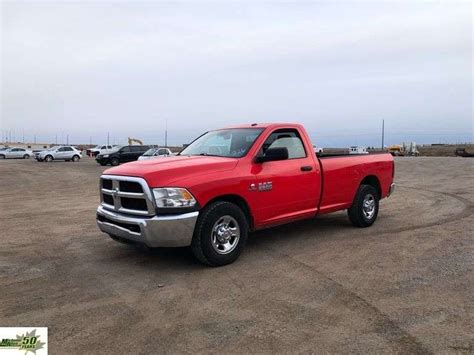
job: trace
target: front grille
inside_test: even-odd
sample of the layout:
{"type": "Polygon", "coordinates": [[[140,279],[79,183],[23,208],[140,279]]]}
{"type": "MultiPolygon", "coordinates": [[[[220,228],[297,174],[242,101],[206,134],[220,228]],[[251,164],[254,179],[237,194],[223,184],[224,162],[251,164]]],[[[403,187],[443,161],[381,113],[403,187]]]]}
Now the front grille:
{"type": "Polygon", "coordinates": [[[120,181],[119,186],[120,186],[120,190],[125,192],[142,193],[143,191],[142,187],[139,183],[135,182],[125,181],[120,181]]]}
{"type": "Polygon", "coordinates": [[[111,195],[103,194],[103,197],[104,203],[108,204],[112,206],[114,206],[114,201],[112,196],[111,195]]]}
{"type": "Polygon", "coordinates": [[[107,209],[129,214],[133,214],[150,216],[155,214],[155,209],[150,189],[144,180],[140,178],[117,176],[106,175],[101,178],[101,198],[102,206],[107,209]]]}
{"type": "Polygon", "coordinates": [[[112,180],[106,179],[102,179],[102,186],[105,190],[106,189],[112,190],[113,186],[112,188],[112,180]]]}
{"type": "Polygon", "coordinates": [[[128,198],[122,197],[121,200],[122,206],[127,209],[136,210],[147,211],[147,205],[146,201],[142,199],[128,198]]]}
{"type": "Polygon", "coordinates": [[[105,217],[101,215],[97,214],[97,220],[101,222],[110,224],[115,225],[128,230],[135,233],[141,233],[140,228],[138,225],[134,224],[118,222],[112,220],[105,217]]]}

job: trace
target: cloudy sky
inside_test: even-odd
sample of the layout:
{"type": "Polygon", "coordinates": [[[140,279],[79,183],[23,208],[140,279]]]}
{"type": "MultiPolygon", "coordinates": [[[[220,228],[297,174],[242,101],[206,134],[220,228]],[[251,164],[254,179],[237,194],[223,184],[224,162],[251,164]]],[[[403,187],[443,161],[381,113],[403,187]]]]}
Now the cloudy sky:
{"type": "Polygon", "coordinates": [[[168,122],[170,144],[184,143],[205,130],[232,124],[277,121],[303,122],[318,146],[337,146],[355,144],[380,145],[381,120],[385,119],[387,143],[415,140],[420,143],[473,141],[472,2],[396,2],[234,2],[230,3],[190,2],[45,2],[3,1],[1,9],[1,130],[21,140],[24,132],[26,139],[47,142],[62,141],[69,134],[69,142],[104,142],[109,131],[112,143],[124,143],[127,136],[142,138],[147,143],[163,143],[165,122],[168,122]]]}

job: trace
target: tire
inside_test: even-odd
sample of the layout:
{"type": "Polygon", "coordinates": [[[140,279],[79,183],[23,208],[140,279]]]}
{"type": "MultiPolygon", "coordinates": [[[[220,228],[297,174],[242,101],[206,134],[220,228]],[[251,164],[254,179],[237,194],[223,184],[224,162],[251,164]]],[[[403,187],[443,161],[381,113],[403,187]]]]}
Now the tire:
{"type": "Polygon", "coordinates": [[[353,202],[352,206],[348,210],[348,215],[349,219],[354,226],[362,228],[368,227],[372,225],[377,218],[379,209],[379,196],[377,190],[373,186],[369,185],[360,185],[353,202]]]}
{"type": "Polygon", "coordinates": [[[233,262],[238,258],[246,244],[249,228],[246,216],[238,206],[232,203],[224,201],[219,201],[210,204],[201,212],[196,225],[191,246],[193,254],[197,260],[204,264],[212,266],[221,266],[229,264],[233,262]],[[218,230],[224,235],[217,236],[218,230]]]}
{"type": "Polygon", "coordinates": [[[45,162],[49,162],[53,161],[54,158],[50,155],[47,155],[44,159],[45,162]]]}
{"type": "Polygon", "coordinates": [[[102,166],[106,166],[108,164],[104,163],[98,163],[102,166]]]}
{"type": "Polygon", "coordinates": [[[1,154],[0,157],[0,159],[6,159],[5,155],[1,154]]]}
{"type": "Polygon", "coordinates": [[[80,158],[78,155],[74,155],[72,158],[73,163],[74,162],[78,162],[80,158]]]}
{"type": "Polygon", "coordinates": [[[27,154],[26,153],[23,157],[23,159],[28,159],[31,157],[27,154]]]}
{"type": "Polygon", "coordinates": [[[117,166],[121,163],[120,162],[118,158],[112,158],[111,161],[111,165],[113,166],[117,166]]]}

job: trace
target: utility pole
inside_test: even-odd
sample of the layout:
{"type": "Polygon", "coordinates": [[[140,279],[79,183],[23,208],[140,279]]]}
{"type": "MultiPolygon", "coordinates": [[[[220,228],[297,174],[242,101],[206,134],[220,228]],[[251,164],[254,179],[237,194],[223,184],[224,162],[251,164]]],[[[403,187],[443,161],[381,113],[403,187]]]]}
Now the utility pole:
{"type": "Polygon", "coordinates": [[[55,138],[55,145],[59,144],[58,143],[58,138],[56,133],[55,138]]]}
{"type": "Polygon", "coordinates": [[[34,135],[34,144],[36,144],[36,135],[34,135]]]}
{"type": "Polygon", "coordinates": [[[90,144],[88,145],[92,146],[92,137],[90,135],[90,144]]]}
{"type": "Polygon", "coordinates": [[[67,142],[66,145],[69,145],[69,134],[67,134],[66,141],[67,142]]]}
{"type": "Polygon", "coordinates": [[[384,149],[384,120],[382,120],[382,146],[381,148],[383,152],[384,149]]]}
{"type": "Polygon", "coordinates": [[[167,147],[167,118],[165,121],[165,147],[167,147]]]}
{"type": "Polygon", "coordinates": [[[25,143],[25,136],[24,129],[22,129],[22,139],[24,145],[25,143]]]}
{"type": "Polygon", "coordinates": [[[110,134],[108,131],[107,136],[107,145],[111,145],[109,144],[110,140],[110,134]]]}

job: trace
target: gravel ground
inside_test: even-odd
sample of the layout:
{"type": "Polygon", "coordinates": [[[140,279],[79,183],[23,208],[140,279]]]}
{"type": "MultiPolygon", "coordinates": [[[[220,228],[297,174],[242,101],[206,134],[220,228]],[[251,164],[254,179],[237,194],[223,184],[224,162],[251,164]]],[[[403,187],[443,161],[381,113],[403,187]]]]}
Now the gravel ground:
{"type": "Polygon", "coordinates": [[[236,263],[220,268],[204,267],[193,260],[188,248],[150,250],[118,244],[97,230],[95,223],[95,209],[98,203],[98,178],[104,169],[88,158],[78,163],[58,162],[46,163],[18,160],[0,161],[0,223],[1,227],[0,272],[0,326],[49,326],[49,350],[53,354],[80,353],[238,353],[257,352],[458,353],[474,353],[474,286],[473,261],[474,159],[458,158],[422,158],[397,158],[396,173],[397,190],[391,198],[382,201],[378,221],[369,229],[353,229],[343,212],[268,230],[253,234],[244,253],[236,263]]]}

